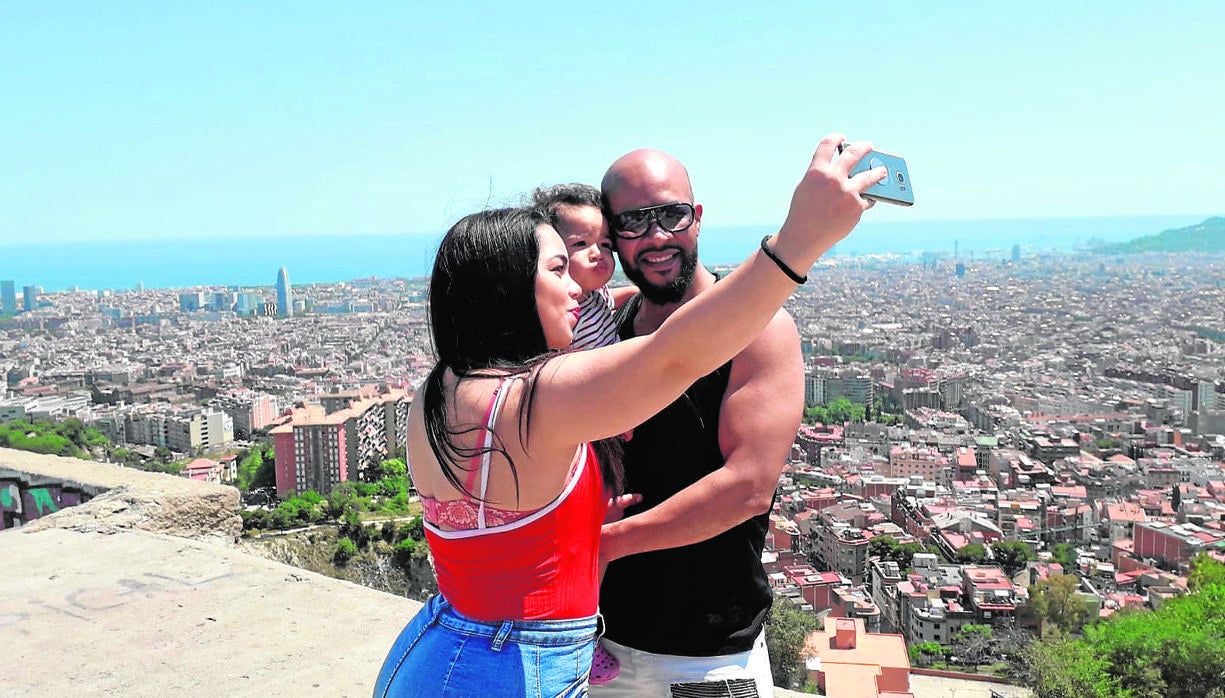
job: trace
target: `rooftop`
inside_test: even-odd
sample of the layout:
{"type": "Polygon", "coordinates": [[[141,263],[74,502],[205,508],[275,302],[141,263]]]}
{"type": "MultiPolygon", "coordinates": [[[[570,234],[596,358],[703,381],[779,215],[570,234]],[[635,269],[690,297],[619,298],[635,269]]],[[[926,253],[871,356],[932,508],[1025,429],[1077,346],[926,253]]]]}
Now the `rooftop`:
{"type": "Polygon", "coordinates": [[[866,632],[864,622],[860,619],[826,617],[824,630],[811,633],[807,639],[802,654],[806,657],[810,675],[815,675],[817,684],[823,688],[826,695],[844,698],[876,698],[882,696],[914,696],[909,691],[909,659],[903,638],[899,635],[870,634],[866,632]]]}

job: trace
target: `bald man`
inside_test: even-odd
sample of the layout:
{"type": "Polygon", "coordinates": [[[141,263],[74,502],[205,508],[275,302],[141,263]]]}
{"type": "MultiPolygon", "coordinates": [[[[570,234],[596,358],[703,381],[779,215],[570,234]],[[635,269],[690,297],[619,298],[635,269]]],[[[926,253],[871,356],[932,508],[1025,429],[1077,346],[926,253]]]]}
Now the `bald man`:
{"type": "MultiPolygon", "coordinates": [[[[592,696],[770,696],[774,690],[763,631],[773,596],[760,560],[776,486],[802,417],[804,377],[798,332],[789,314],[780,310],[758,337],[733,360],[693,384],[685,395],[635,430],[625,449],[626,491],[643,495],[642,503],[627,510],[627,518],[605,525],[600,555],[610,562],[601,587],[600,607],[607,623],[603,648],[616,658],[620,672],[609,682],[591,687],[592,696]]],[[[652,333],[674,311],[715,284],[718,278],[698,262],[698,242],[704,209],[695,201],[687,171],[677,159],[656,150],[636,150],[615,161],[604,177],[602,187],[616,249],[624,271],[640,291],[617,315],[622,339],[652,333]]]]}

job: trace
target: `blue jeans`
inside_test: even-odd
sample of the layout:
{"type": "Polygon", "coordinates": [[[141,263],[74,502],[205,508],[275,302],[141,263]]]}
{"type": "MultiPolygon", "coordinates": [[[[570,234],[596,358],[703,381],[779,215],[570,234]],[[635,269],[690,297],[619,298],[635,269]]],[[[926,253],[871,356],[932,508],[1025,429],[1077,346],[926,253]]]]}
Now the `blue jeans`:
{"type": "Polygon", "coordinates": [[[598,633],[599,616],[568,620],[486,622],[473,620],[460,615],[443,596],[437,595],[429,600],[398,636],[379,673],[373,697],[478,696],[482,698],[521,696],[539,698],[586,696],[593,652],[598,633]]]}

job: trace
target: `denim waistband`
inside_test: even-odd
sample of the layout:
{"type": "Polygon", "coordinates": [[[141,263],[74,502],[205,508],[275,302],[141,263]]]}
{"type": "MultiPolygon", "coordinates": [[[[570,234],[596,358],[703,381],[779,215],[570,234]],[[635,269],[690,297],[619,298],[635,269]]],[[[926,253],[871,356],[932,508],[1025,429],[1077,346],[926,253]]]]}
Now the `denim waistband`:
{"type": "Polygon", "coordinates": [[[559,646],[596,639],[603,631],[603,620],[600,614],[577,619],[484,621],[470,619],[459,612],[439,593],[426,602],[424,611],[433,616],[435,622],[455,632],[481,637],[491,637],[495,650],[505,642],[543,646],[559,646]]]}

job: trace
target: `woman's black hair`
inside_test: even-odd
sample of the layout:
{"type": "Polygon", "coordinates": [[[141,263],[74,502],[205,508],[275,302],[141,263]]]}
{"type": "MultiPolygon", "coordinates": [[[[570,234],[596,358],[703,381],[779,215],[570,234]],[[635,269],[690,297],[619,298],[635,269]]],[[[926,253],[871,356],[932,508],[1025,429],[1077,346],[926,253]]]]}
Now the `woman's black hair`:
{"type": "MultiPolygon", "coordinates": [[[[446,425],[446,401],[443,379],[448,368],[460,379],[474,375],[527,374],[527,392],[519,411],[519,439],[525,445],[535,393],[536,370],[550,355],[537,309],[535,292],[539,255],[538,227],[547,222],[541,212],[526,208],[506,208],[479,212],[460,219],[444,236],[436,256],[428,296],[429,315],[437,363],[425,381],[422,396],[427,439],[450,484],[476,498],[460,480],[456,468],[468,469],[465,461],[491,450],[506,457],[518,488],[518,472],[496,434],[492,448],[457,446],[453,437],[482,429],[483,424],[452,428],[446,425]]],[[[606,482],[619,493],[624,483],[616,447],[602,444],[597,447],[606,482]]]]}

